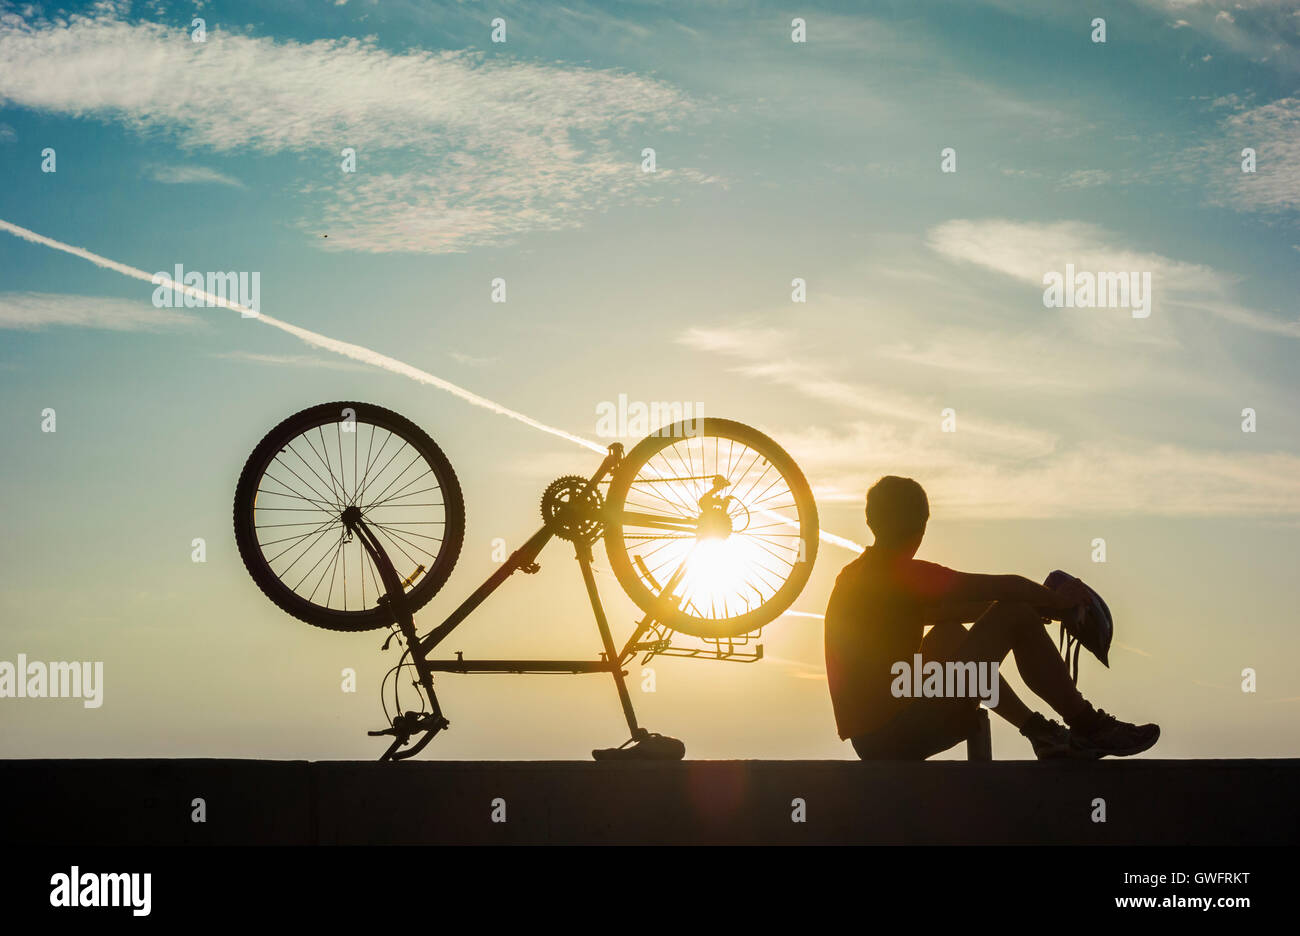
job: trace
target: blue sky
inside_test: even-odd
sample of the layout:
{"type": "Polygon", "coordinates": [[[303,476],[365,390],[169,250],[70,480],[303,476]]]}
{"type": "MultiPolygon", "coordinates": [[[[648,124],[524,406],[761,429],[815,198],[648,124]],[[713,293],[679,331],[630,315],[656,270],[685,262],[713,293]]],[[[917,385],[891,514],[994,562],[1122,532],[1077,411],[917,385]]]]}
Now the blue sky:
{"type": "MultiPolygon", "coordinates": [[[[0,6],[0,219],[137,268],[260,271],[265,313],[402,360],[566,431],[591,437],[602,400],[682,400],[764,428],[793,453],[817,491],[825,529],[863,542],[862,492],[881,473],[912,474],[929,490],[935,515],[922,556],[970,571],[1077,572],[1108,596],[1123,646],[1108,671],[1084,664],[1084,687],[1119,716],[1164,722],[1160,756],[1295,754],[1297,746],[1293,560],[1300,534],[1300,426],[1294,392],[1300,243],[1300,9],[1294,3],[1069,3],[699,4],[351,3],[335,3],[0,6]],[[1041,276],[1064,267],[1152,272],[1153,313],[1043,307],[1041,276]],[[1238,691],[1243,667],[1260,670],[1259,693],[1238,691]],[[807,20],[808,42],[790,42],[791,17],[807,20]],[[506,278],[508,302],[490,302],[492,278],[506,278]],[[340,172],[343,147],[357,149],[357,173],[340,172]],[[1093,538],[1108,540],[1108,562],[1090,562],[1093,538]],[[790,302],[792,278],[807,280],[808,302],[790,302]],[[1257,150],[1258,172],[1241,173],[1242,148],[1257,150]],[[1090,41],[1092,17],[1106,18],[1107,42],[1090,41]],[[957,172],[940,173],[942,148],[956,149],[957,172]],[[489,41],[494,16],[506,18],[507,42],[489,41]],[[956,410],[958,432],[939,432],[943,409],[956,410]],[[1244,407],[1257,410],[1258,432],[1240,431],[1244,407]],[[193,16],[205,18],[207,42],[190,41],[193,16]],[[642,148],[656,149],[657,172],[641,172],[642,148]],[[57,172],[40,171],[45,147],[56,150],[57,172]]],[[[0,476],[10,535],[0,549],[0,604],[8,629],[0,654],[106,660],[106,706],[94,712],[32,703],[11,713],[2,754],[220,754],[365,757],[384,660],[373,637],[315,633],[269,606],[243,572],[228,528],[234,480],[252,445],[281,417],[324,399],[367,399],[423,424],[446,450],[466,486],[468,541],[455,577],[420,619],[427,626],[492,570],[491,540],[516,543],[534,529],[537,494],[556,475],[591,472],[592,454],[408,379],[333,355],[222,309],[156,310],[150,285],[8,234],[0,234],[0,389],[7,446],[0,476]],[[356,697],[337,692],[339,666],[363,673],[356,697]],[[190,563],[192,538],[208,540],[208,563],[190,563]],[[44,407],[57,409],[58,433],[39,432],[44,407]]],[[[658,694],[642,701],[651,727],[684,736],[693,756],[844,756],[830,722],[815,618],[785,618],[764,633],[770,659],[752,668],[662,661],[658,694]]],[[[574,756],[620,728],[607,685],[493,678],[447,682],[458,729],[439,741],[442,756],[574,756]]],[[[593,651],[580,587],[553,558],[549,575],[511,584],[465,633],[464,650],[487,655],[593,651]]],[[[847,551],[828,547],[797,607],[819,613],[847,551]]],[[[632,609],[604,577],[616,623],[632,609]]],[[[1024,757],[1012,735],[994,745],[1024,757]]]]}

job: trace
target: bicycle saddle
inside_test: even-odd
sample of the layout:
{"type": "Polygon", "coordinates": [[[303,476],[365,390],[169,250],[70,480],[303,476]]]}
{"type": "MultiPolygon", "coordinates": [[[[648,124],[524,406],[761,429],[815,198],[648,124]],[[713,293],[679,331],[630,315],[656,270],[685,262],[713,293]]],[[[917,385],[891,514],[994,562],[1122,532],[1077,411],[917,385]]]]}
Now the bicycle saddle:
{"type": "Polygon", "coordinates": [[[596,749],[592,751],[593,758],[599,761],[606,760],[680,760],[684,758],[685,750],[684,743],[678,739],[655,733],[646,732],[616,748],[596,749]]]}

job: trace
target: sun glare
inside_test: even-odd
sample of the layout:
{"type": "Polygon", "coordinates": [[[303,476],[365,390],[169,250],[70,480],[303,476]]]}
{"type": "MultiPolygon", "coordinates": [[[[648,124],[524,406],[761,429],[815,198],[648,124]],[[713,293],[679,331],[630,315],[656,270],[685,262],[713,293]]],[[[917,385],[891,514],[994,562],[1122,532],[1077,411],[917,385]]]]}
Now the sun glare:
{"type": "Polygon", "coordinates": [[[703,538],[694,542],[688,555],[680,594],[702,612],[720,613],[725,609],[732,613],[745,608],[756,597],[750,593],[748,602],[745,594],[754,590],[746,584],[751,571],[750,559],[746,545],[741,539],[733,536],[725,539],[703,538]]]}

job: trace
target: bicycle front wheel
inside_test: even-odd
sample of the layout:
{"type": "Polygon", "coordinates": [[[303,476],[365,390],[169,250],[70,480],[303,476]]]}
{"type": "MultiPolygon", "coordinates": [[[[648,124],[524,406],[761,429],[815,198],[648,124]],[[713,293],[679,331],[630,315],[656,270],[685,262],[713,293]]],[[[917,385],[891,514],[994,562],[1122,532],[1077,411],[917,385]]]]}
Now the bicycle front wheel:
{"type": "Polygon", "coordinates": [[[246,567],[262,591],[280,608],[311,625],[338,631],[363,631],[391,624],[392,613],[378,601],[386,593],[371,556],[343,524],[342,513],[356,506],[405,583],[405,602],[412,612],[427,603],[445,583],[457,560],[463,542],[465,519],[463,499],[457,478],[443,452],[423,430],[395,412],[364,402],[335,402],[311,407],[285,419],[265,436],[248,458],[237,484],[233,510],[236,542],[246,567]]]}

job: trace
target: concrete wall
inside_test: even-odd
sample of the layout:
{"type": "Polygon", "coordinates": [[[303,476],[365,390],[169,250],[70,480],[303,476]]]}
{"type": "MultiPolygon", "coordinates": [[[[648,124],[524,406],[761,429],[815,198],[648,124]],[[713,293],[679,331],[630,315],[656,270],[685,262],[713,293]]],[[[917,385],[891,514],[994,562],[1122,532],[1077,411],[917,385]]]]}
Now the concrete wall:
{"type": "Polygon", "coordinates": [[[0,786],[8,806],[0,840],[11,843],[51,844],[550,843],[877,843],[1295,844],[1300,839],[1299,760],[1178,761],[1141,759],[1080,764],[1039,764],[1034,762],[875,764],[840,761],[703,761],[666,764],[597,764],[593,762],[413,762],[400,763],[204,760],[97,760],[0,761],[0,786]],[[190,821],[195,796],[206,800],[206,823],[190,821]],[[791,822],[794,798],[805,801],[807,822],[791,822]],[[1095,798],[1105,799],[1106,823],[1091,822],[1095,798]],[[495,798],[505,800],[505,823],[491,821],[495,798]]]}

